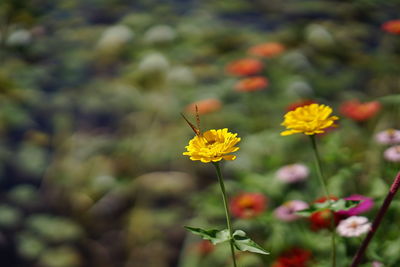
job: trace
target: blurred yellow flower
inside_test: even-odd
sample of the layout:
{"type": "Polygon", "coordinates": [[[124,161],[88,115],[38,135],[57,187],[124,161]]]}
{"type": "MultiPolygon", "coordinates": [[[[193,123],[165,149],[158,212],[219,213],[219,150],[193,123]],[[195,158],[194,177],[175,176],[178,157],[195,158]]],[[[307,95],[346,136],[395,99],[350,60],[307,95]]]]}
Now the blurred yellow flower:
{"type": "Polygon", "coordinates": [[[313,135],[317,134],[324,133],[324,129],[331,127],[335,127],[334,121],[340,119],[336,116],[330,116],[332,109],[328,106],[316,104],[312,104],[306,106],[300,107],[296,109],[285,114],[284,121],[281,125],[285,126],[287,130],[282,132],[280,135],[285,136],[297,133],[303,133],[307,135],[313,135]]]}
{"type": "Polygon", "coordinates": [[[241,140],[236,134],[229,132],[227,128],[215,130],[215,129],[207,131],[200,135],[196,135],[194,138],[189,141],[189,145],[185,147],[188,150],[182,154],[185,155],[190,156],[190,159],[194,161],[199,160],[205,163],[213,162],[217,162],[223,159],[228,160],[235,160],[237,156],[233,155],[228,155],[240,149],[234,146],[241,140]]]}

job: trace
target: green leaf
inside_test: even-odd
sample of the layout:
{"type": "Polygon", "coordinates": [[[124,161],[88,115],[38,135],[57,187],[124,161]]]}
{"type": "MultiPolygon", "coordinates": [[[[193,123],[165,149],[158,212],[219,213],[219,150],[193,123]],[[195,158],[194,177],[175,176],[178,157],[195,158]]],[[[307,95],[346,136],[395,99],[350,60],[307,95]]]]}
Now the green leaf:
{"type": "Polygon", "coordinates": [[[309,208],[295,212],[299,215],[304,216],[310,216],[312,213],[328,209],[334,212],[343,211],[349,210],[350,209],[356,206],[360,203],[360,201],[339,199],[340,200],[333,201],[335,200],[328,200],[324,202],[320,203],[313,203],[309,208]]]}
{"type": "Polygon", "coordinates": [[[242,251],[247,251],[255,253],[263,254],[268,255],[269,253],[249,238],[244,231],[240,230],[236,230],[233,234],[233,238],[235,247],[239,250],[242,251]]]}
{"type": "Polygon", "coordinates": [[[196,228],[185,226],[185,230],[186,229],[194,234],[199,235],[204,239],[207,240],[211,241],[214,245],[230,240],[229,234],[229,230],[228,229],[220,230],[214,230],[216,229],[209,230],[205,230],[200,228],[196,228]]]}

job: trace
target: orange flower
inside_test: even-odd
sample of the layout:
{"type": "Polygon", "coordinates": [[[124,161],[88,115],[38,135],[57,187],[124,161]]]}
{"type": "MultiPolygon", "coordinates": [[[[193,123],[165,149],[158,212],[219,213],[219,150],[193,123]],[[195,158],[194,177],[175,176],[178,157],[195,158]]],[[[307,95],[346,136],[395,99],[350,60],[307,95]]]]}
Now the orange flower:
{"type": "Polygon", "coordinates": [[[373,101],[369,102],[361,103],[357,100],[351,100],[343,103],[340,108],[341,113],[345,116],[356,121],[364,121],[376,115],[380,110],[381,106],[379,102],[377,101],[373,101]]]}
{"type": "Polygon", "coordinates": [[[399,35],[400,33],[400,19],[396,19],[398,20],[392,20],[388,21],[383,24],[382,24],[381,28],[385,31],[389,33],[399,35]]]}
{"type": "Polygon", "coordinates": [[[196,114],[196,104],[198,108],[198,112],[200,115],[214,112],[220,109],[222,105],[220,101],[217,99],[213,98],[209,98],[209,99],[200,100],[192,103],[190,104],[186,107],[186,111],[193,114],[196,114]]]}
{"type": "Polygon", "coordinates": [[[251,55],[263,57],[267,57],[268,58],[276,56],[282,53],[285,49],[285,48],[282,44],[275,42],[269,42],[271,43],[266,43],[257,45],[252,47],[248,50],[248,53],[251,55]]]}
{"type": "Polygon", "coordinates": [[[252,75],[258,73],[262,70],[263,66],[262,62],[256,59],[248,58],[244,58],[246,59],[242,59],[229,63],[226,67],[226,71],[231,74],[235,75],[240,76],[252,75]]]}
{"type": "Polygon", "coordinates": [[[232,213],[235,217],[249,219],[247,218],[252,218],[261,214],[265,209],[267,200],[265,196],[259,193],[242,193],[233,198],[230,203],[230,208],[232,213]]]}
{"type": "Polygon", "coordinates": [[[265,78],[260,76],[254,76],[256,77],[251,77],[242,79],[237,82],[234,87],[235,87],[235,90],[241,92],[245,92],[258,91],[263,89],[267,87],[269,83],[268,79],[265,78]]]}
{"type": "Polygon", "coordinates": [[[290,104],[291,105],[287,106],[286,111],[292,111],[298,108],[299,107],[301,107],[309,105],[316,103],[315,101],[307,99],[303,100],[300,100],[290,104]]]}

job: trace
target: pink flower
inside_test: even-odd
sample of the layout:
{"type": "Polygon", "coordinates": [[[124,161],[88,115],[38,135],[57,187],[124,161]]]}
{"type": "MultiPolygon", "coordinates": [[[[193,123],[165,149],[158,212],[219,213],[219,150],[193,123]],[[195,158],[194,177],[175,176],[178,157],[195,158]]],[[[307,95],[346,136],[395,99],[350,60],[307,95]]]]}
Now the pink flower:
{"type": "Polygon", "coordinates": [[[363,234],[368,232],[371,228],[371,223],[369,223],[368,218],[359,216],[352,216],[340,222],[336,229],[339,235],[346,237],[357,237],[363,234]]]}
{"type": "Polygon", "coordinates": [[[302,164],[296,163],[298,164],[293,164],[284,166],[279,169],[276,173],[277,178],[282,181],[286,183],[293,183],[305,180],[308,176],[309,175],[309,171],[308,167],[302,164]]]}
{"type": "Polygon", "coordinates": [[[383,267],[384,266],[383,263],[377,261],[373,261],[375,262],[372,262],[372,267],[383,267]]]}
{"type": "Polygon", "coordinates": [[[261,214],[265,210],[267,201],[265,196],[259,193],[241,193],[232,199],[230,203],[230,208],[234,216],[240,218],[244,218],[246,219],[255,217],[261,214]]]}
{"type": "Polygon", "coordinates": [[[386,145],[391,145],[400,143],[400,130],[392,129],[387,129],[389,130],[382,131],[378,133],[375,135],[375,139],[378,143],[386,145]]]}
{"type": "Polygon", "coordinates": [[[387,161],[394,162],[400,162],[400,145],[396,145],[398,146],[394,146],[390,147],[384,151],[384,157],[387,161]]]}
{"type": "Polygon", "coordinates": [[[353,216],[358,215],[365,212],[369,211],[374,206],[374,202],[373,199],[365,196],[359,195],[352,195],[343,199],[346,200],[356,200],[361,201],[358,205],[346,211],[338,211],[338,214],[348,216],[353,216]]]}
{"type": "Polygon", "coordinates": [[[306,209],[310,206],[307,203],[299,200],[293,200],[285,203],[277,208],[274,213],[277,218],[283,221],[287,221],[288,222],[296,220],[301,218],[301,216],[297,215],[295,212],[301,210],[306,209]]]}

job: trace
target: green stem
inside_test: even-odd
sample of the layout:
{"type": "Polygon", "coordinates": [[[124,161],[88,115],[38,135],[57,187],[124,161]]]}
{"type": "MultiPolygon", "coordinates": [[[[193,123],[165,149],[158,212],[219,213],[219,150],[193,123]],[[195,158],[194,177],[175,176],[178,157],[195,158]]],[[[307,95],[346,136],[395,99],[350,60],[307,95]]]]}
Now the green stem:
{"type": "Polygon", "coordinates": [[[220,167],[218,162],[214,163],[213,163],[216,169],[217,175],[221,190],[222,194],[225,212],[226,219],[227,225],[229,232],[231,253],[234,267],[237,267],[233,242],[233,231],[232,231],[230,215],[228,205],[226,192],[224,183],[223,178],[220,167]]]}
{"type": "MultiPolygon", "coordinates": [[[[311,135],[310,137],[314,154],[315,164],[317,169],[318,175],[319,180],[321,184],[327,199],[328,200],[330,204],[330,193],[326,184],[323,173],[321,161],[316,141],[315,135],[311,135]]],[[[332,257],[332,267],[336,267],[336,243],[335,224],[335,220],[334,215],[332,210],[331,225],[331,235],[332,257]]]]}

